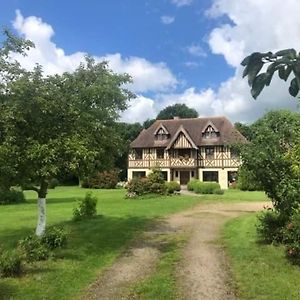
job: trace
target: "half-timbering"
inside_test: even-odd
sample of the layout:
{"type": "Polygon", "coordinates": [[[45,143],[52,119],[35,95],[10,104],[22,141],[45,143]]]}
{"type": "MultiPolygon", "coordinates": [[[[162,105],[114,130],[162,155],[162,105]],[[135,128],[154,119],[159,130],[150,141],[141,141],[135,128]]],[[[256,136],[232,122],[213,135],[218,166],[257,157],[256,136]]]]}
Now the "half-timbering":
{"type": "Polygon", "coordinates": [[[131,149],[128,159],[128,178],[129,180],[136,176],[144,177],[151,171],[151,168],[158,167],[162,170],[166,180],[174,180],[179,182],[184,186],[191,179],[195,178],[204,181],[218,181],[223,189],[227,188],[230,182],[234,181],[237,170],[241,162],[239,155],[234,150],[232,146],[238,143],[245,143],[246,139],[237,130],[227,118],[223,117],[210,117],[208,118],[178,119],[168,120],[158,120],[147,129],[142,131],[138,137],[131,144],[131,149]]]}

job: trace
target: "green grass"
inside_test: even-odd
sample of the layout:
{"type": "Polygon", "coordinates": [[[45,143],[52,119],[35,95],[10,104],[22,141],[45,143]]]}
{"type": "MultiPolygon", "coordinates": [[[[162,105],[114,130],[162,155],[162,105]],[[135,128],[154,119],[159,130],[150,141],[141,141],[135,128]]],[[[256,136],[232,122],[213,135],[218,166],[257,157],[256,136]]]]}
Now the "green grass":
{"type": "Polygon", "coordinates": [[[155,299],[158,300],[172,300],[180,298],[180,292],[176,283],[176,265],[180,260],[182,258],[181,249],[186,242],[187,238],[184,234],[170,234],[166,236],[164,235],[158,238],[156,242],[160,243],[160,249],[161,255],[153,274],[144,280],[136,283],[132,289],[131,295],[130,299],[151,300],[155,299]]]}
{"type": "Polygon", "coordinates": [[[264,245],[257,243],[256,229],[255,225],[257,221],[256,215],[252,214],[229,221],[226,225],[224,231],[224,240],[232,265],[233,276],[236,282],[238,294],[240,299],[256,299],[289,300],[300,299],[300,267],[291,265],[284,257],[284,251],[282,247],[278,247],[271,245],[264,245]]]}
{"type": "MultiPolygon", "coordinates": [[[[160,197],[129,200],[124,200],[125,190],[93,190],[94,195],[99,199],[97,207],[99,216],[94,219],[76,223],[71,222],[73,208],[76,206],[76,199],[83,197],[88,190],[75,187],[60,187],[49,191],[47,203],[47,224],[64,224],[69,234],[68,246],[58,254],[65,259],[56,259],[37,263],[27,268],[27,273],[20,278],[0,279],[0,299],[73,299],[79,296],[89,284],[93,282],[105,267],[111,265],[133,239],[137,237],[149,224],[158,218],[190,207],[200,202],[219,201],[253,201],[266,200],[264,194],[255,192],[247,193],[234,190],[226,191],[224,195],[214,195],[190,197],[186,196],[160,197]]],[[[9,250],[15,248],[18,240],[33,232],[36,224],[36,194],[32,192],[26,192],[27,204],[0,206],[0,247],[9,250]]]]}

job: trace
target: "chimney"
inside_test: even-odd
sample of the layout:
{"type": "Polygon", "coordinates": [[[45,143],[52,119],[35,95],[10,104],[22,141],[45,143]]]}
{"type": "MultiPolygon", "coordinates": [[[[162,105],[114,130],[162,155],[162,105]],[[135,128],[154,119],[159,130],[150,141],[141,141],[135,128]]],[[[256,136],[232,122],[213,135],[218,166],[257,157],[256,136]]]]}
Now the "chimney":
{"type": "Polygon", "coordinates": [[[174,116],[173,119],[175,120],[179,120],[181,118],[178,116],[174,116]]]}

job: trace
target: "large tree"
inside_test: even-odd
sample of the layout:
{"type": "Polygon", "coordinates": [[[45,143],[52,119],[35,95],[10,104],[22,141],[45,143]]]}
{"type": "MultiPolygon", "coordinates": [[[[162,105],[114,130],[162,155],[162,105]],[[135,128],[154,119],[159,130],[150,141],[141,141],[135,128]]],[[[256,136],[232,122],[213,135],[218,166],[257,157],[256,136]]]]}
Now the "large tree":
{"type": "Polygon", "coordinates": [[[160,111],[156,118],[157,120],[172,119],[175,117],[186,118],[196,118],[198,117],[198,113],[195,109],[191,108],[190,108],[184,104],[180,104],[178,103],[167,107],[160,111]]]}
{"type": "MultiPolygon", "coordinates": [[[[0,149],[0,162],[4,162],[10,179],[10,184],[17,184],[27,189],[32,189],[38,193],[38,222],[36,230],[36,235],[43,235],[46,224],[46,199],[48,184],[51,179],[63,172],[70,171],[79,175],[83,175],[96,165],[103,167],[110,163],[110,159],[118,148],[118,138],[114,130],[114,124],[119,112],[126,108],[127,101],[133,96],[123,85],[130,81],[129,75],[118,75],[109,70],[106,62],[97,63],[89,56],[75,71],[53,76],[44,76],[40,65],[31,72],[23,70],[16,62],[11,63],[7,55],[7,45],[13,45],[12,50],[24,42],[9,36],[3,47],[0,60],[7,69],[1,69],[1,74],[3,78],[0,94],[0,113],[1,117],[0,128],[1,132],[0,149]]],[[[20,46],[22,52],[25,46],[20,46]]],[[[5,172],[0,175],[5,178],[5,172]]]]}

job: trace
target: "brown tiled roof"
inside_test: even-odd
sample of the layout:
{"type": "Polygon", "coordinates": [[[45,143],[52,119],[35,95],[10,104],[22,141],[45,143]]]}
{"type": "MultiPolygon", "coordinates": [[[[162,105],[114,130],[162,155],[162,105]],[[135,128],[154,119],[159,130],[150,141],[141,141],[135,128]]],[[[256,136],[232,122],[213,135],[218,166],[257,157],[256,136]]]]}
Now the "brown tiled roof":
{"type": "Polygon", "coordinates": [[[184,119],[158,120],[153,123],[148,129],[142,131],[139,135],[131,144],[131,148],[144,148],[161,147],[165,147],[169,144],[171,139],[175,135],[181,125],[189,135],[193,141],[197,146],[214,145],[226,145],[236,143],[246,143],[247,141],[245,137],[239,132],[227,118],[223,116],[218,117],[207,117],[184,119]],[[202,133],[206,128],[208,123],[212,123],[220,132],[220,136],[212,139],[208,139],[202,138],[202,133]],[[169,139],[162,141],[155,141],[154,136],[157,129],[161,124],[168,130],[169,134],[169,139]]]}

